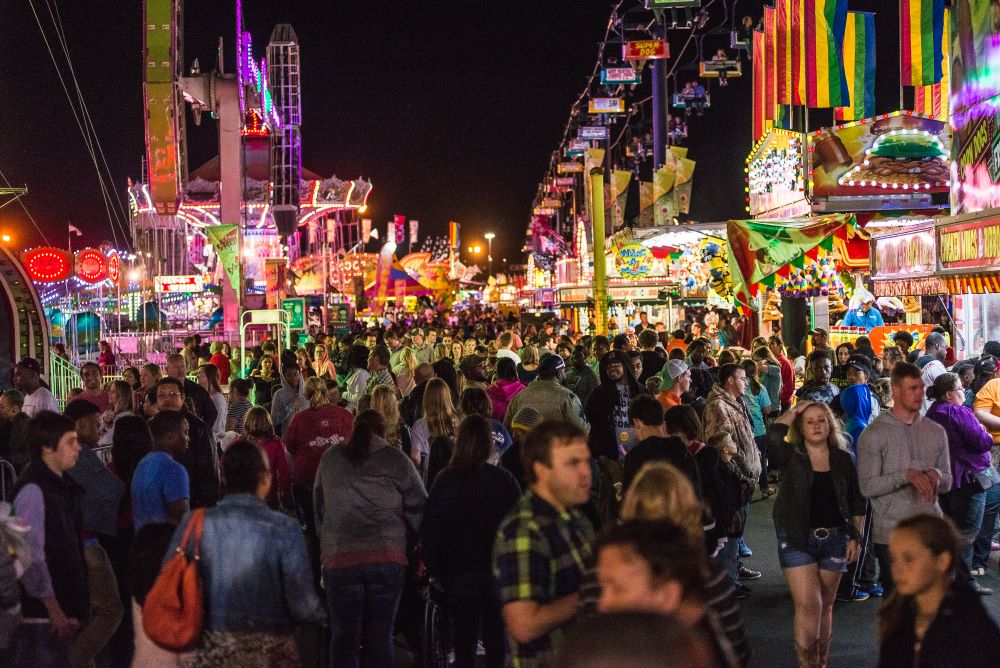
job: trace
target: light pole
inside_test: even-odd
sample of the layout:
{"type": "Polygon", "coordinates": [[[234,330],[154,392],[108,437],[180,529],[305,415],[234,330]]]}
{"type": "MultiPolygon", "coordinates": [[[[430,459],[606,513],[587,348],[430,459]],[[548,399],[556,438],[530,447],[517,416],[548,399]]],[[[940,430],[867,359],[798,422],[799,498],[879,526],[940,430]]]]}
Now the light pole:
{"type": "Polygon", "coordinates": [[[492,274],[492,241],[496,235],[492,232],[487,232],[484,236],[488,243],[488,279],[492,274]]]}

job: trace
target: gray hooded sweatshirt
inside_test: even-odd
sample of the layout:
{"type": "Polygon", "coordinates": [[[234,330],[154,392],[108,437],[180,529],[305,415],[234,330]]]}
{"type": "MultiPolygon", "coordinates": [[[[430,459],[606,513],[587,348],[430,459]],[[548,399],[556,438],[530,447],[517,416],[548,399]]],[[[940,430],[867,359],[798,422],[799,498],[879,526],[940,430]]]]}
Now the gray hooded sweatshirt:
{"type": "Polygon", "coordinates": [[[308,407],[308,401],[305,396],[304,388],[305,384],[304,379],[300,377],[298,389],[294,389],[286,382],[284,374],[280,375],[281,387],[272,397],[271,412],[271,417],[276,433],[281,434],[284,427],[295,413],[308,407]]]}
{"type": "Polygon", "coordinates": [[[857,451],[858,457],[857,466],[861,493],[873,504],[873,541],[879,544],[887,544],[893,527],[900,521],[916,515],[926,513],[941,516],[942,512],[936,498],[930,502],[923,501],[918,492],[907,480],[907,469],[922,471],[935,469],[941,477],[939,494],[947,492],[952,488],[952,476],[946,432],[940,425],[919,415],[910,426],[895,417],[891,410],[886,410],[873,420],[860,436],[857,451]]]}

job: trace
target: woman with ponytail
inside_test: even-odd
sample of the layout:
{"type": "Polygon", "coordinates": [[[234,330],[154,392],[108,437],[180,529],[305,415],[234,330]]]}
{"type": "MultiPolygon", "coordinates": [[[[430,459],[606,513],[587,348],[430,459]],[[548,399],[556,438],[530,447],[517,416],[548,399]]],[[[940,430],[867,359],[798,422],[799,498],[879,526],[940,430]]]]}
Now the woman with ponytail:
{"type": "Polygon", "coordinates": [[[394,621],[403,587],[407,562],[407,530],[416,531],[420,527],[427,494],[414,465],[403,451],[386,443],[386,422],[382,415],[372,410],[364,410],[356,417],[350,438],[327,449],[320,460],[314,490],[314,506],[320,540],[324,588],[329,604],[331,639],[329,649],[330,665],[393,665],[392,646],[394,621]]]}

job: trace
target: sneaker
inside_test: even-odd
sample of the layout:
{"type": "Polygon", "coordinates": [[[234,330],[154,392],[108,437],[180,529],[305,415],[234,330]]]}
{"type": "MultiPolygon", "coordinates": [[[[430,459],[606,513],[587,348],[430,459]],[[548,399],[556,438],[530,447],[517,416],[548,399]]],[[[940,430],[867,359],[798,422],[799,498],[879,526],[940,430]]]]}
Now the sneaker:
{"type": "Polygon", "coordinates": [[[996,541],[992,541],[991,544],[991,552],[1000,552],[1000,542],[996,541]]]}
{"type": "Polygon", "coordinates": [[[753,557],[753,553],[751,549],[745,543],[741,543],[739,547],[739,558],[753,557]]]}
{"type": "Polygon", "coordinates": [[[735,598],[739,600],[745,599],[749,596],[751,592],[750,588],[746,586],[739,583],[734,584],[735,598]]]}
{"type": "Polygon", "coordinates": [[[837,601],[846,602],[863,602],[868,600],[871,596],[870,592],[856,588],[851,594],[843,595],[845,594],[839,594],[835,597],[837,601]]]}
{"type": "Polygon", "coordinates": [[[739,571],[739,580],[753,580],[758,579],[762,576],[761,572],[753,570],[745,566],[740,566],[739,571]]]}
{"type": "Polygon", "coordinates": [[[992,595],[993,591],[992,589],[983,586],[975,582],[972,585],[973,590],[980,596],[987,596],[992,595]]]}
{"type": "Polygon", "coordinates": [[[869,594],[874,597],[880,598],[884,596],[884,587],[880,584],[874,584],[868,591],[869,594]]]}
{"type": "Polygon", "coordinates": [[[970,572],[972,576],[976,577],[980,577],[985,575],[985,567],[975,567],[977,568],[972,568],[970,572]]]}

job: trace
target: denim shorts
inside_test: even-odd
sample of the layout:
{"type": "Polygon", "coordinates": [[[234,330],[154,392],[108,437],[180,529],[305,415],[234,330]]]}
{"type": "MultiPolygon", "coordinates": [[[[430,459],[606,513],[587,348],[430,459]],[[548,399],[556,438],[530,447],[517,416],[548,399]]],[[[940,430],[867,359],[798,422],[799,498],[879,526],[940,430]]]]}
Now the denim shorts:
{"type": "Polygon", "coordinates": [[[837,573],[843,573],[847,571],[847,565],[846,551],[850,537],[846,529],[814,529],[810,531],[807,543],[804,549],[790,545],[786,532],[777,527],[778,549],[779,563],[782,568],[791,568],[813,564],[817,564],[819,569],[837,573]],[[821,537],[826,530],[830,533],[825,537],[821,537]]]}

